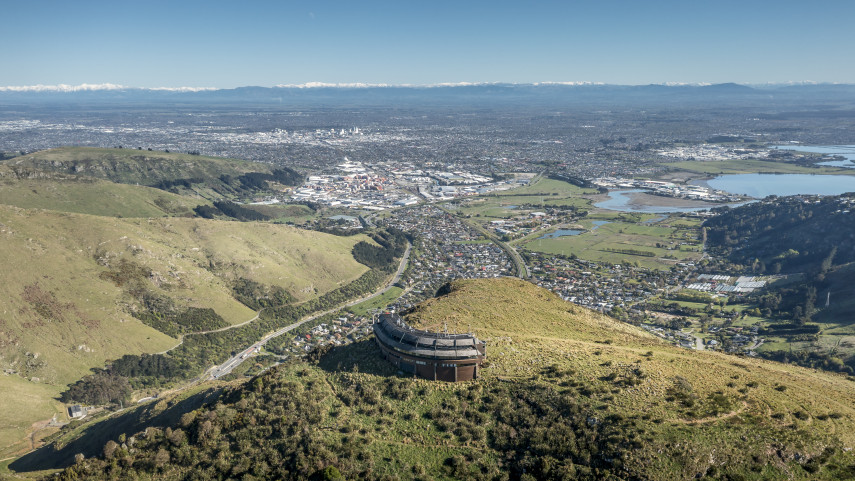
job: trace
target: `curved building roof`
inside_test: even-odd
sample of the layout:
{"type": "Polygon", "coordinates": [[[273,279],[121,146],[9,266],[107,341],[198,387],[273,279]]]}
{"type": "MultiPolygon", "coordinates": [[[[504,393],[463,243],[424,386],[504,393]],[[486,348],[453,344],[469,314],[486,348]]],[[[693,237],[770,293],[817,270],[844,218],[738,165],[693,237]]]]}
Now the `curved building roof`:
{"type": "Polygon", "coordinates": [[[484,355],[485,343],[470,334],[456,334],[436,333],[415,329],[409,326],[397,314],[382,314],[374,325],[375,336],[385,345],[396,350],[415,356],[439,359],[455,359],[476,358],[484,355]]]}

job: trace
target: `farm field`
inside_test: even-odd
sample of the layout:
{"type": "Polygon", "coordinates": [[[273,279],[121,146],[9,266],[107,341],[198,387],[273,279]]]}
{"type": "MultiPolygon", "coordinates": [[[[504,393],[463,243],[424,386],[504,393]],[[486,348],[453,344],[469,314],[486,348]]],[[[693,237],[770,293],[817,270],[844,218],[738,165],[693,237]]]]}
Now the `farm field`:
{"type": "MultiPolygon", "coordinates": [[[[637,262],[640,266],[661,269],[667,268],[677,262],[687,262],[700,259],[702,253],[697,231],[698,221],[693,221],[683,218],[678,226],[671,226],[668,220],[662,220],[653,224],[626,221],[627,216],[619,213],[608,213],[589,217],[577,222],[586,231],[581,234],[550,238],[534,238],[530,236],[516,243],[530,250],[552,254],[575,255],[582,259],[608,263],[637,262]],[[596,222],[597,217],[614,220],[596,222]]],[[[648,216],[639,216],[640,220],[648,216]]]]}
{"type": "Polygon", "coordinates": [[[748,160],[733,160],[704,162],[700,161],[684,161],[664,164],[673,170],[681,170],[695,173],[712,175],[727,174],[768,173],[816,174],[837,175],[855,175],[854,169],[824,166],[810,167],[788,163],[752,159],[748,160]]]}
{"type": "Polygon", "coordinates": [[[598,193],[595,189],[589,189],[581,188],[567,182],[546,178],[540,178],[532,184],[510,190],[487,195],[470,198],[455,204],[456,210],[464,215],[481,218],[485,221],[500,219],[508,219],[548,207],[574,207],[581,210],[585,210],[590,207],[591,201],[584,196],[598,193]]]}

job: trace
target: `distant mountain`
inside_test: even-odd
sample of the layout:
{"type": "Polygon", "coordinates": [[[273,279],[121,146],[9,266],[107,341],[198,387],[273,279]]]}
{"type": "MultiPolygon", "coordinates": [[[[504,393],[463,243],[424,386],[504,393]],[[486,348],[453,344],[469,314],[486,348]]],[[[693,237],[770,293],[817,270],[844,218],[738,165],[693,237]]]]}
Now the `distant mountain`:
{"type": "Polygon", "coordinates": [[[855,85],[809,84],[781,86],[749,86],[732,83],[705,85],[668,85],[658,84],[631,86],[620,85],[547,83],[533,84],[485,83],[426,86],[336,85],[259,87],[249,86],[230,89],[141,89],[111,85],[101,88],[97,86],[75,87],[70,86],[17,88],[0,87],[0,104],[84,103],[155,104],[160,103],[274,105],[291,106],[324,105],[377,106],[470,104],[487,105],[641,104],[678,102],[692,104],[731,104],[818,101],[855,102],[855,85]]]}

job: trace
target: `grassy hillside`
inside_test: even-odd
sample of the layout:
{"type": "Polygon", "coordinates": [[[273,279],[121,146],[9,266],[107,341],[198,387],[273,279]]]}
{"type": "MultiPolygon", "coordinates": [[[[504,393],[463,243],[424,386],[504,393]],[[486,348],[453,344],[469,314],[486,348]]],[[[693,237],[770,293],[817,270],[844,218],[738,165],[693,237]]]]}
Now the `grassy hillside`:
{"type": "Polygon", "coordinates": [[[128,149],[111,149],[88,147],[63,147],[33,153],[6,161],[9,166],[26,167],[63,173],[81,175],[109,180],[113,182],[146,185],[152,185],[162,180],[171,180],[195,177],[209,179],[215,179],[222,175],[238,175],[249,172],[270,172],[270,165],[223,158],[177,153],[128,149]]]}
{"type": "Polygon", "coordinates": [[[125,149],[111,149],[84,147],[64,147],[37,152],[3,161],[8,168],[22,172],[43,171],[102,179],[118,183],[156,187],[178,193],[188,193],[210,199],[217,199],[225,197],[245,197],[257,192],[275,188],[266,181],[289,185],[300,184],[303,175],[287,168],[276,168],[268,164],[189,154],[125,149]]]}
{"type": "Polygon", "coordinates": [[[63,472],[59,479],[139,477],[150,479],[252,478],[257,479],[333,479],[339,471],[346,479],[844,479],[855,476],[855,457],[850,451],[855,443],[855,384],[845,377],[759,360],[682,350],[659,341],[640,330],[560,300],[556,295],[516,279],[455,281],[448,294],[418,306],[408,318],[423,327],[475,332],[488,342],[488,365],[481,380],[454,385],[402,377],[382,359],[372,339],[335,348],[320,356],[317,365],[295,362],[228,389],[205,408],[189,411],[170,427],[142,432],[131,420],[93,425],[74,442],[70,437],[10,465],[14,471],[69,464],[75,450],[92,457],[63,472]]]}
{"type": "MultiPolygon", "coordinates": [[[[258,288],[282,287],[296,302],[313,298],[359,277],[368,268],[352,259],[351,249],[365,236],[339,237],[278,225],[181,218],[124,219],[24,209],[0,205],[0,337],[0,368],[12,374],[0,377],[0,390],[32,388],[31,393],[50,393],[46,400],[105,361],[127,354],[162,351],[174,345],[177,340],[141,322],[142,314],[153,312],[160,315],[181,314],[192,308],[212,309],[227,324],[243,323],[254,316],[254,311],[236,300],[234,288],[239,282],[258,288]]],[[[37,410],[14,411],[15,423],[0,423],[0,449],[20,439],[20,429],[49,416],[50,408],[37,410]]],[[[24,395],[4,407],[30,403],[24,395]]]]}
{"type": "Polygon", "coordinates": [[[210,203],[204,199],[177,195],[160,189],[112,182],[73,175],[31,170],[25,172],[0,164],[0,203],[25,208],[33,208],[116,217],[139,217],[192,216],[194,206],[210,203]]]}

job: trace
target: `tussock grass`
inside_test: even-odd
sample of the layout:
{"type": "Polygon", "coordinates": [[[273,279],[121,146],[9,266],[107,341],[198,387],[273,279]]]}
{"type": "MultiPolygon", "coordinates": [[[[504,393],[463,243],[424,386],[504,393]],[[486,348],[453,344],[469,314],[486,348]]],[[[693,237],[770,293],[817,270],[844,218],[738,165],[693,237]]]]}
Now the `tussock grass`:
{"type": "Polygon", "coordinates": [[[45,209],[63,212],[71,212],[114,217],[139,217],[192,216],[192,209],[201,204],[209,204],[207,200],[179,195],[150,187],[115,183],[107,181],[68,176],[62,178],[54,175],[47,178],[17,179],[8,167],[0,165],[0,204],[6,204],[29,209],[45,209]]]}
{"type": "MultiPolygon", "coordinates": [[[[301,464],[286,456],[282,461],[295,478],[306,478],[332,464],[350,478],[449,479],[518,479],[524,471],[540,479],[835,479],[845,477],[853,469],[853,384],[844,377],[752,359],[677,349],[648,335],[644,331],[561,301],[554,294],[517,279],[455,281],[449,294],[420,305],[408,318],[421,328],[447,324],[450,330],[471,330],[488,340],[488,363],[481,380],[462,383],[433,382],[404,376],[382,359],[373,338],[331,349],[315,364],[291,362],[237,386],[204,409],[180,417],[183,429],[190,434],[206,429],[206,418],[224,426],[220,436],[252,442],[231,442],[234,459],[266,460],[262,451],[298,437],[313,446],[301,464]],[[269,431],[282,423],[292,428],[269,431]]],[[[155,475],[145,461],[163,449],[176,456],[176,464],[159,468],[165,477],[185,475],[197,469],[229,471],[235,464],[201,463],[195,468],[193,456],[179,457],[182,449],[213,455],[216,451],[200,442],[181,447],[172,441],[166,436],[153,437],[120,467],[124,474],[155,475]]],[[[109,460],[89,460],[75,470],[95,479],[108,468],[109,460]]],[[[95,454],[102,445],[95,442],[87,449],[95,454]]],[[[84,435],[76,446],[88,446],[84,435]]]]}
{"type": "MultiPolygon", "coordinates": [[[[0,329],[0,369],[11,369],[24,379],[36,378],[48,399],[104,362],[128,354],[160,352],[174,346],[178,341],[144,324],[130,314],[140,308],[138,299],[128,293],[127,285],[118,285],[108,273],[121,270],[122,262],[131,262],[148,274],[140,283],[152,293],[171,300],[177,308],[211,308],[232,325],[250,320],[256,313],[233,298],[232,281],[242,278],[286,289],[298,301],[314,298],[354,280],[369,269],[353,260],[350,249],[365,236],[340,237],[295,229],[284,225],[263,224],[179,218],[122,219],[0,206],[0,329]]],[[[22,429],[53,414],[44,408],[40,411],[20,410],[11,413],[11,429],[22,429]]]]}
{"type": "MultiPolygon", "coordinates": [[[[542,370],[552,366],[573,371],[592,391],[620,389],[608,401],[608,408],[624,415],[655,415],[672,423],[695,422],[707,418],[715,425],[714,404],[724,396],[734,407],[734,417],[757,417],[764,425],[784,428],[790,425],[790,415],[782,423],[770,417],[772,412],[791,413],[809,407],[815,413],[837,412],[845,415],[835,421],[849,425],[855,422],[855,384],[843,376],[762,360],[736,357],[714,352],[694,352],[674,347],[640,329],[563,301],[551,292],[512,278],[487,281],[457,281],[447,296],[430,300],[418,306],[408,318],[414,324],[424,328],[437,329],[447,325],[449,332],[474,332],[479,338],[487,340],[489,368],[484,371],[489,378],[527,379],[539,377],[542,370]],[[700,408],[692,410],[665,400],[677,377],[684,379],[691,385],[700,408]],[[644,375],[637,384],[626,382],[628,373],[638,368],[644,375]]],[[[855,443],[855,433],[841,428],[837,433],[848,443],[855,443]]]]}

